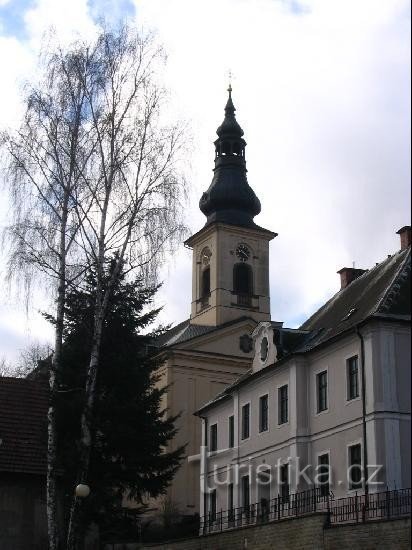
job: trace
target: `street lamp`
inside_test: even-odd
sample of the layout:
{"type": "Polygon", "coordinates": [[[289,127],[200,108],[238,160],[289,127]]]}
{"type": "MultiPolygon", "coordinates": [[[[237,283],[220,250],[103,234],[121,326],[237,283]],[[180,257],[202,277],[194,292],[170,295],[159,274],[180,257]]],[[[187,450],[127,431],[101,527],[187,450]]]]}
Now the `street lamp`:
{"type": "Polygon", "coordinates": [[[90,488],[87,484],[83,484],[81,483],[77,485],[75,489],[75,496],[81,498],[86,498],[90,493],[90,488]]]}

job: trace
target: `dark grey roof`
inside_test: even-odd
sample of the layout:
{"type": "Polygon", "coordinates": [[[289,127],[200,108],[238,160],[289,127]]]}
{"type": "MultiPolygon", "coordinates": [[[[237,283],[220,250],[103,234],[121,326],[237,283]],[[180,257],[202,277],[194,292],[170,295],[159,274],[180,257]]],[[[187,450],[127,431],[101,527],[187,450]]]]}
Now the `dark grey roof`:
{"type": "Polygon", "coordinates": [[[218,138],[215,142],[215,163],[213,179],[208,189],[203,193],[199,203],[200,210],[207,216],[206,227],[217,222],[258,229],[253,219],[261,210],[261,204],[258,198],[248,183],[245,156],[246,143],[243,137],[243,131],[236,119],[234,107],[231,96],[231,87],[228,88],[229,96],[225,109],[225,117],[223,122],[217,130],[218,138]]]}
{"type": "Polygon", "coordinates": [[[166,331],[166,332],[155,340],[154,345],[157,347],[161,348],[184,342],[210,332],[216,328],[211,326],[190,324],[190,319],[188,319],[166,331]]]}
{"type": "Polygon", "coordinates": [[[410,248],[396,253],[363,274],[337,293],[308,319],[301,325],[300,330],[309,331],[303,346],[297,347],[294,351],[306,351],[354,327],[368,318],[382,314],[388,316],[410,315],[410,283],[411,261],[410,248]]]}
{"type": "Polygon", "coordinates": [[[189,319],[173,327],[152,342],[154,346],[160,348],[164,348],[191,340],[198,337],[227,327],[247,320],[252,321],[256,324],[257,322],[246,316],[241,317],[218,326],[211,326],[191,324],[189,319]]]}

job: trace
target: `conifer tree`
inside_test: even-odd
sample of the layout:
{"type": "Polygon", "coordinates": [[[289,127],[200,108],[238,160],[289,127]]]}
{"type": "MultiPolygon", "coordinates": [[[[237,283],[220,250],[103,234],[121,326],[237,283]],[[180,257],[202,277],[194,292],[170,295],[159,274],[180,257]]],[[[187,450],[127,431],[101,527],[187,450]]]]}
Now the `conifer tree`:
{"type": "MultiPolygon", "coordinates": [[[[134,502],[138,513],[144,511],[144,503],[148,496],[155,497],[163,493],[176,472],[183,455],[183,447],[167,453],[166,446],[175,433],[174,420],[161,409],[162,396],[166,390],[158,388],[156,370],[158,365],[150,346],[154,337],[161,333],[161,329],[144,336],[140,333],[155,320],[159,310],[149,308],[157,287],[145,288],[139,279],[128,281],[123,272],[113,289],[103,327],[102,350],[92,422],[93,442],[88,482],[92,491],[82,504],[80,528],[83,535],[92,521],[99,526],[101,534],[112,532],[115,526],[128,530],[123,521],[122,504],[126,497],[134,502]]],[[[96,280],[93,272],[88,278],[86,288],[68,291],[66,302],[66,316],[58,408],[58,454],[68,506],[77,481],[74,477],[79,456],[81,431],[80,422],[93,330],[96,280]]],[[[116,264],[115,258],[108,263],[104,280],[106,285],[116,264]]]]}

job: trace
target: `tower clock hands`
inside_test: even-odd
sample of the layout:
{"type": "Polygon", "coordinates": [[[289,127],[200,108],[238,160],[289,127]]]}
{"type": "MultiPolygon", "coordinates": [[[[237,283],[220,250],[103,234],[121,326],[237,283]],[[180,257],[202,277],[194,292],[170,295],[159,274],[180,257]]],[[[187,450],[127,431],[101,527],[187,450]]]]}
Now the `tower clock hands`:
{"type": "Polygon", "coordinates": [[[250,252],[247,246],[243,244],[241,244],[237,247],[236,252],[237,257],[243,262],[245,262],[249,259],[250,255],[250,252]]]}

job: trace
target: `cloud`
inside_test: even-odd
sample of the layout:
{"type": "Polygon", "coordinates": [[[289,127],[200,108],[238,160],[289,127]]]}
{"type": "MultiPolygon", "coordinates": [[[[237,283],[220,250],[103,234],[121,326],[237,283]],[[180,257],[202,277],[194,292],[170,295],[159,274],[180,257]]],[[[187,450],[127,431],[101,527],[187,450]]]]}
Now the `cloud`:
{"type": "MultiPolygon", "coordinates": [[[[409,4],[401,1],[370,2],[316,0],[304,4],[307,8],[296,15],[288,3],[272,1],[220,0],[201,4],[183,0],[140,0],[137,4],[140,18],[158,29],[169,53],[169,79],[180,103],[192,119],[197,139],[194,156],[193,193],[198,197],[211,181],[214,131],[222,119],[227,69],[231,67],[235,76],[233,87],[238,119],[245,131],[249,181],[262,201],[262,212],[257,223],[280,233],[271,245],[271,300],[273,317],[293,324],[307,315],[340,286],[336,271],[344,265],[370,266],[398,248],[397,228],[409,222],[410,131],[410,53],[409,4]]],[[[193,231],[199,230],[205,219],[195,211],[189,218],[193,231]]],[[[168,285],[173,288],[181,273],[169,275],[168,285]]]]}
{"type": "MultiPolygon", "coordinates": [[[[0,38],[0,60],[7,64],[1,90],[0,113],[2,120],[10,120],[18,109],[18,79],[30,73],[35,65],[35,56],[48,25],[54,25],[61,40],[70,40],[75,36],[93,36],[99,12],[132,18],[135,13],[138,26],[146,25],[156,30],[169,55],[166,79],[171,90],[173,111],[191,121],[194,139],[190,179],[190,206],[187,210],[187,222],[194,233],[202,227],[204,219],[197,206],[200,194],[211,184],[215,130],[222,120],[229,68],[234,74],[233,93],[238,119],[245,131],[248,179],[262,202],[262,211],[256,222],[280,234],[271,244],[270,272],[272,317],[295,326],[339,288],[338,269],[355,261],[357,267],[370,267],[399,248],[397,229],[410,222],[410,4],[405,0],[334,0],[211,0],[204,2],[189,0],[135,0],[114,2],[78,0],[36,0],[22,15],[25,37],[4,33],[0,38]]],[[[191,296],[191,256],[183,247],[162,273],[165,283],[158,298],[165,306],[161,319],[176,322],[189,317],[191,296]]]]}

